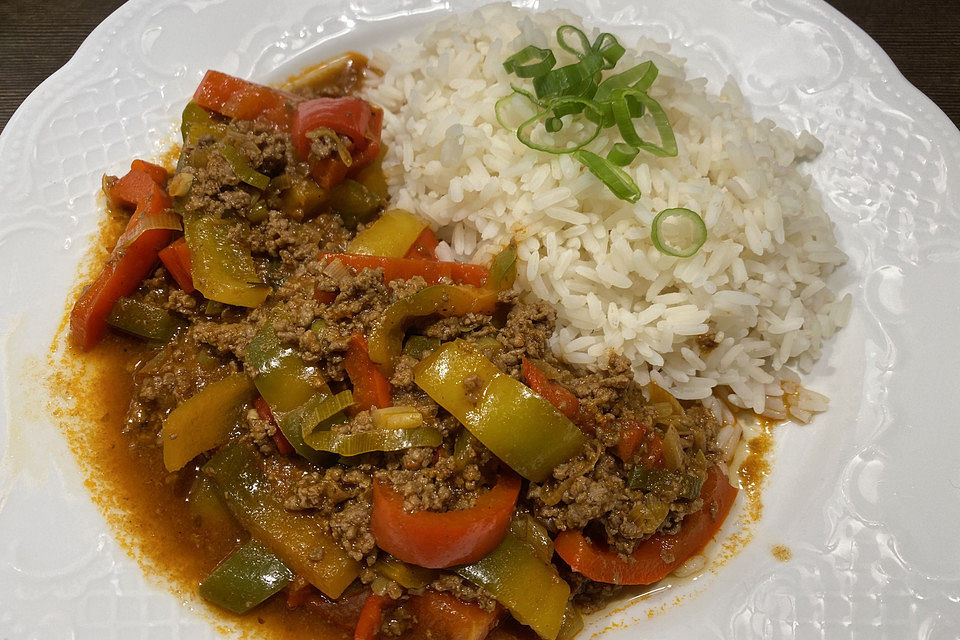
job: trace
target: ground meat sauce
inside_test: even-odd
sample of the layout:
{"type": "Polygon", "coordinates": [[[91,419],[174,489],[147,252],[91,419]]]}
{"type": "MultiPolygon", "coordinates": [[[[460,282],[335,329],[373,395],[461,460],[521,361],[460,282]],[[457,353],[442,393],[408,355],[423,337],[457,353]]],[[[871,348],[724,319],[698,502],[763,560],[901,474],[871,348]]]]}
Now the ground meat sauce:
{"type": "MultiPolygon", "coordinates": [[[[246,350],[263,325],[270,320],[281,344],[317,370],[334,392],[350,387],[344,360],[354,334],[368,335],[389,305],[428,286],[420,277],[385,282],[381,269],[337,270],[318,257],[320,252],[343,252],[356,231],[333,211],[292,206],[282,187],[308,178],[309,166],[297,158],[290,135],[272,125],[217,117],[227,133],[217,140],[208,135],[183,148],[176,183],[190,185],[183,201],[184,210],[234,221],[230,237],[252,253],[259,276],[273,288],[265,303],[252,310],[205,300],[198,291],[187,295],[162,266],[157,269],[132,297],[168,309],[182,326],[168,344],[137,353],[125,423],[126,438],[147,444],[136,449],[146,468],[155,468],[161,455],[161,427],[169,412],[207,386],[242,371],[252,376],[246,350]],[[252,168],[272,179],[262,195],[241,181],[221,151],[229,143],[252,168]],[[261,200],[265,211],[255,220],[249,214],[255,197],[261,200]]],[[[676,470],[702,482],[719,456],[714,446],[718,423],[698,403],[684,403],[679,415],[649,401],[634,381],[630,362],[612,351],[599,371],[586,371],[560,362],[547,344],[555,328],[556,312],[544,302],[524,302],[513,290],[500,293],[497,313],[423,318],[408,331],[442,342],[460,339],[473,344],[503,372],[524,383],[523,361],[533,362],[555,384],[579,400],[578,422],[588,437],[580,454],[557,466],[543,482],[523,482],[517,510],[534,516],[552,536],[574,529],[626,556],[652,534],[677,532],[685,515],[701,509],[703,500],[682,496],[678,485],[664,482],[652,489],[630,488],[629,477],[638,459],[621,460],[616,449],[625,425],[634,420],[651,428],[637,450],[646,451],[653,437],[662,442],[671,428],[678,437],[676,470]]],[[[492,453],[414,383],[414,368],[427,351],[417,357],[404,353],[390,377],[394,404],[417,408],[425,425],[442,433],[442,446],[336,458],[328,468],[317,467],[294,453],[279,453],[277,425],[250,405],[242,414],[232,435],[254,451],[276,497],[286,511],[318,513],[331,537],[363,567],[360,577],[335,606],[299,577],[286,589],[290,604],[347,627],[356,623],[357,605],[371,589],[395,600],[380,626],[382,637],[416,637],[416,618],[403,606],[407,598],[430,589],[478,604],[485,611],[500,610],[493,595],[450,571],[436,571],[426,587],[407,588],[370,570],[382,555],[370,530],[373,483],[382,483],[398,493],[407,512],[468,509],[496,484],[502,465],[492,453]]],[[[554,556],[554,562],[572,589],[572,600],[586,609],[596,609],[616,594],[618,587],[589,581],[554,556]]],[[[301,90],[306,97],[343,95],[358,88],[358,65],[353,61],[346,70],[301,90]]],[[[178,499],[204,475],[198,471],[213,452],[202,455],[162,484],[178,499]]],[[[338,434],[355,434],[378,429],[368,409],[331,428],[338,434]]],[[[198,514],[192,536],[234,537],[198,514]]],[[[476,404],[483,382],[476,373],[463,381],[468,400],[476,404]]],[[[337,146],[325,138],[315,138],[310,153],[327,157],[337,146]]],[[[522,633],[518,624],[504,622],[500,637],[522,633]]],[[[222,554],[225,543],[205,546],[222,554]]]]}

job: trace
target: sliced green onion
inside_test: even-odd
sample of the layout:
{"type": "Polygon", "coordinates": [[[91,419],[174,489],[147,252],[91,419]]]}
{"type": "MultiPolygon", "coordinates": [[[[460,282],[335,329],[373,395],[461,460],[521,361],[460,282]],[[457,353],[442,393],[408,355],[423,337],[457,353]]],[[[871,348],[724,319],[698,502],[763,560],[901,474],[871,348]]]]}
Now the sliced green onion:
{"type": "Polygon", "coordinates": [[[240,154],[234,146],[228,144],[224,146],[221,152],[222,156],[227,160],[239,180],[260,190],[266,189],[270,182],[269,176],[261,173],[252,168],[240,154]]]}
{"type": "Polygon", "coordinates": [[[604,60],[600,55],[591,53],[582,58],[579,62],[554,69],[544,75],[536,77],[533,81],[535,94],[541,98],[549,97],[564,96],[575,93],[577,89],[581,89],[584,82],[590,80],[603,68],[604,60]]]}
{"type": "Polygon", "coordinates": [[[580,149],[574,153],[574,157],[585,166],[613,192],[616,197],[632,203],[637,202],[641,195],[639,188],[630,176],[621,168],[592,152],[580,149]]]}
{"type": "Polygon", "coordinates": [[[512,73],[521,78],[531,78],[543,75],[550,71],[556,63],[556,59],[552,50],[529,45],[504,61],[503,66],[508,73],[512,73]]]}
{"type": "Polygon", "coordinates": [[[508,125],[505,121],[505,117],[503,110],[508,102],[512,100],[517,95],[527,98],[530,102],[538,107],[541,111],[545,105],[531,93],[520,88],[511,85],[513,92],[499,99],[495,104],[494,110],[495,116],[499,124],[506,129],[514,131],[515,127],[508,125]]]}
{"type": "Polygon", "coordinates": [[[568,104],[578,104],[587,110],[596,113],[598,112],[596,105],[591,100],[575,97],[566,96],[552,100],[543,111],[521,124],[517,131],[517,138],[527,146],[536,150],[554,154],[566,154],[575,152],[591,142],[599,135],[601,127],[596,122],[592,132],[587,138],[576,143],[572,146],[553,146],[543,145],[533,142],[531,136],[532,130],[539,121],[548,119],[556,116],[552,115],[556,107],[568,104]]]}
{"type": "Polygon", "coordinates": [[[645,150],[654,155],[662,157],[675,157],[678,152],[676,140],[672,127],[666,114],[658,102],[648,96],[645,92],[630,88],[614,90],[611,96],[611,107],[615,122],[624,140],[627,144],[636,148],[645,150]],[[642,139],[635,129],[628,99],[629,95],[640,101],[650,113],[661,139],[659,146],[642,139]]]}
{"type": "Polygon", "coordinates": [[[560,131],[563,125],[561,118],[555,116],[547,118],[544,124],[545,128],[548,132],[554,133],[560,131]]]}
{"type": "Polygon", "coordinates": [[[690,209],[682,208],[672,208],[661,211],[654,219],[651,229],[651,239],[655,247],[661,252],[667,255],[684,258],[694,256],[703,245],[707,236],[707,230],[704,222],[700,215],[690,209]]]}
{"type": "MultiPolygon", "coordinates": [[[[616,89],[626,88],[630,87],[642,91],[646,91],[656,79],[659,73],[658,69],[653,62],[647,61],[624,71],[610,76],[601,82],[593,98],[602,108],[604,115],[604,126],[612,126],[614,122],[610,106],[611,93],[616,89]]],[[[639,117],[643,112],[633,112],[634,117],[639,117]]]]}
{"type": "Polygon", "coordinates": [[[626,51],[613,34],[607,33],[601,33],[597,38],[592,46],[592,50],[600,55],[605,61],[603,68],[606,70],[613,69],[617,63],[626,51]]]}
{"type": "Polygon", "coordinates": [[[431,427],[419,427],[414,429],[380,430],[343,434],[325,430],[315,431],[304,438],[308,445],[319,451],[324,451],[344,456],[353,456],[376,451],[393,451],[416,447],[438,447],[442,442],[442,436],[439,430],[431,427]]]}
{"type": "Polygon", "coordinates": [[[636,157],[639,153],[639,149],[625,143],[616,143],[607,155],[608,160],[615,165],[621,167],[629,165],[636,157]]]}
{"type": "Polygon", "coordinates": [[[561,48],[581,59],[588,55],[592,50],[589,40],[583,31],[578,28],[568,24],[565,24],[558,28],[556,32],[557,42],[561,48]],[[579,41],[580,48],[578,49],[566,42],[567,33],[575,34],[579,41]]]}

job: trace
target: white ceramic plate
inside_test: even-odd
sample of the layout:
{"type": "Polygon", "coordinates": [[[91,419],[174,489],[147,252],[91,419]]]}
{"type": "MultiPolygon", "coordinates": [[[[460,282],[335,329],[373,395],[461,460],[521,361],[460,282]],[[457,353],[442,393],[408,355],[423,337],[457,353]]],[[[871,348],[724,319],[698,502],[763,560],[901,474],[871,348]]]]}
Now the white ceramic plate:
{"type": "MultiPolygon", "coordinates": [[[[774,469],[765,492],[763,516],[744,551],[721,567],[592,622],[589,633],[607,628],[604,638],[876,638],[960,639],[960,432],[955,404],[960,343],[960,133],[938,109],[903,78],[877,44],[820,0],[528,1],[534,7],[568,6],[596,25],[628,37],[641,34],[675,43],[674,50],[715,83],[732,73],[758,116],[769,116],[790,130],[809,129],[825,143],[825,152],[810,168],[838,225],[841,244],[853,259],[836,282],[856,298],[854,316],[806,383],[832,397],[831,409],[808,426],[778,428],[774,469]],[[773,544],[790,547],[793,560],[780,563],[770,554],[773,544]]],[[[0,440],[4,449],[0,486],[0,639],[215,638],[198,605],[183,603],[161,584],[148,580],[115,541],[82,486],[80,471],[45,411],[44,394],[37,381],[77,269],[101,212],[96,196],[103,172],[121,173],[133,157],[157,157],[174,139],[179,112],[207,67],[265,81],[279,80],[307,64],[349,48],[365,51],[412,31],[437,14],[471,9],[476,0],[187,1],[133,0],[96,29],[68,64],[39,87],[19,109],[0,136],[0,440]]]]}

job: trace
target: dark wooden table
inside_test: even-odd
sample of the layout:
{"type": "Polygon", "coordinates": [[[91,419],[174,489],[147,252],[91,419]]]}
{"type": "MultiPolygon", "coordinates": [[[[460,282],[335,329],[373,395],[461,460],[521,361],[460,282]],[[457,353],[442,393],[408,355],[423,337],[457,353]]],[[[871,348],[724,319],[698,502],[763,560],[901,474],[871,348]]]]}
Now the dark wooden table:
{"type": "MultiPolygon", "coordinates": [[[[956,124],[960,127],[960,0],[827,0],[860,26],[884,48],[905,76],[939,105],[956,124]]],[[[4,126],[11,115],[32,89],[66,62],[89,32],[120,4],[123,0],[0,0],[0,127],[4,126]]]]}

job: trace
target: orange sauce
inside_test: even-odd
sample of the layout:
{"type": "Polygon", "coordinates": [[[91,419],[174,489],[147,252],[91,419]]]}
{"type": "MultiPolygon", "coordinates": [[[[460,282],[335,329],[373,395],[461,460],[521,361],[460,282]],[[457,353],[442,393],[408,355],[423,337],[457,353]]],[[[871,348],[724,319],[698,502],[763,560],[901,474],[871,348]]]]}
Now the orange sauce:
{"type": "Polygon", "coordinates": [[[185,500],[197,467],[173,475],[166,471],[153,433],[124,433],[124,422],[132,391],[131,371],[137,362],[152,355],[151,349],[133,340],[110,334],[94,349],[84,354],[69,344],[69,309],[84,285],[93,278],[126,222],[115,215],[104,217],[97,241],[82,269],[48,360],[51,373],[46,381],[52,399],[50,411],[80,465],[87,490],[124,549],[134,558],[149,577],[168,588],[193,609],[207,613],[216,627],[267,640],[333,640],[348,637],[345,633],[322,622],[316,615],[303,609],[290,611],[283,596],[274,598],[244,617],[205,604],[196,592],[200,581],[243,540],[243,532],[232,526],[216,528],[199,520],[185,500]]]}

